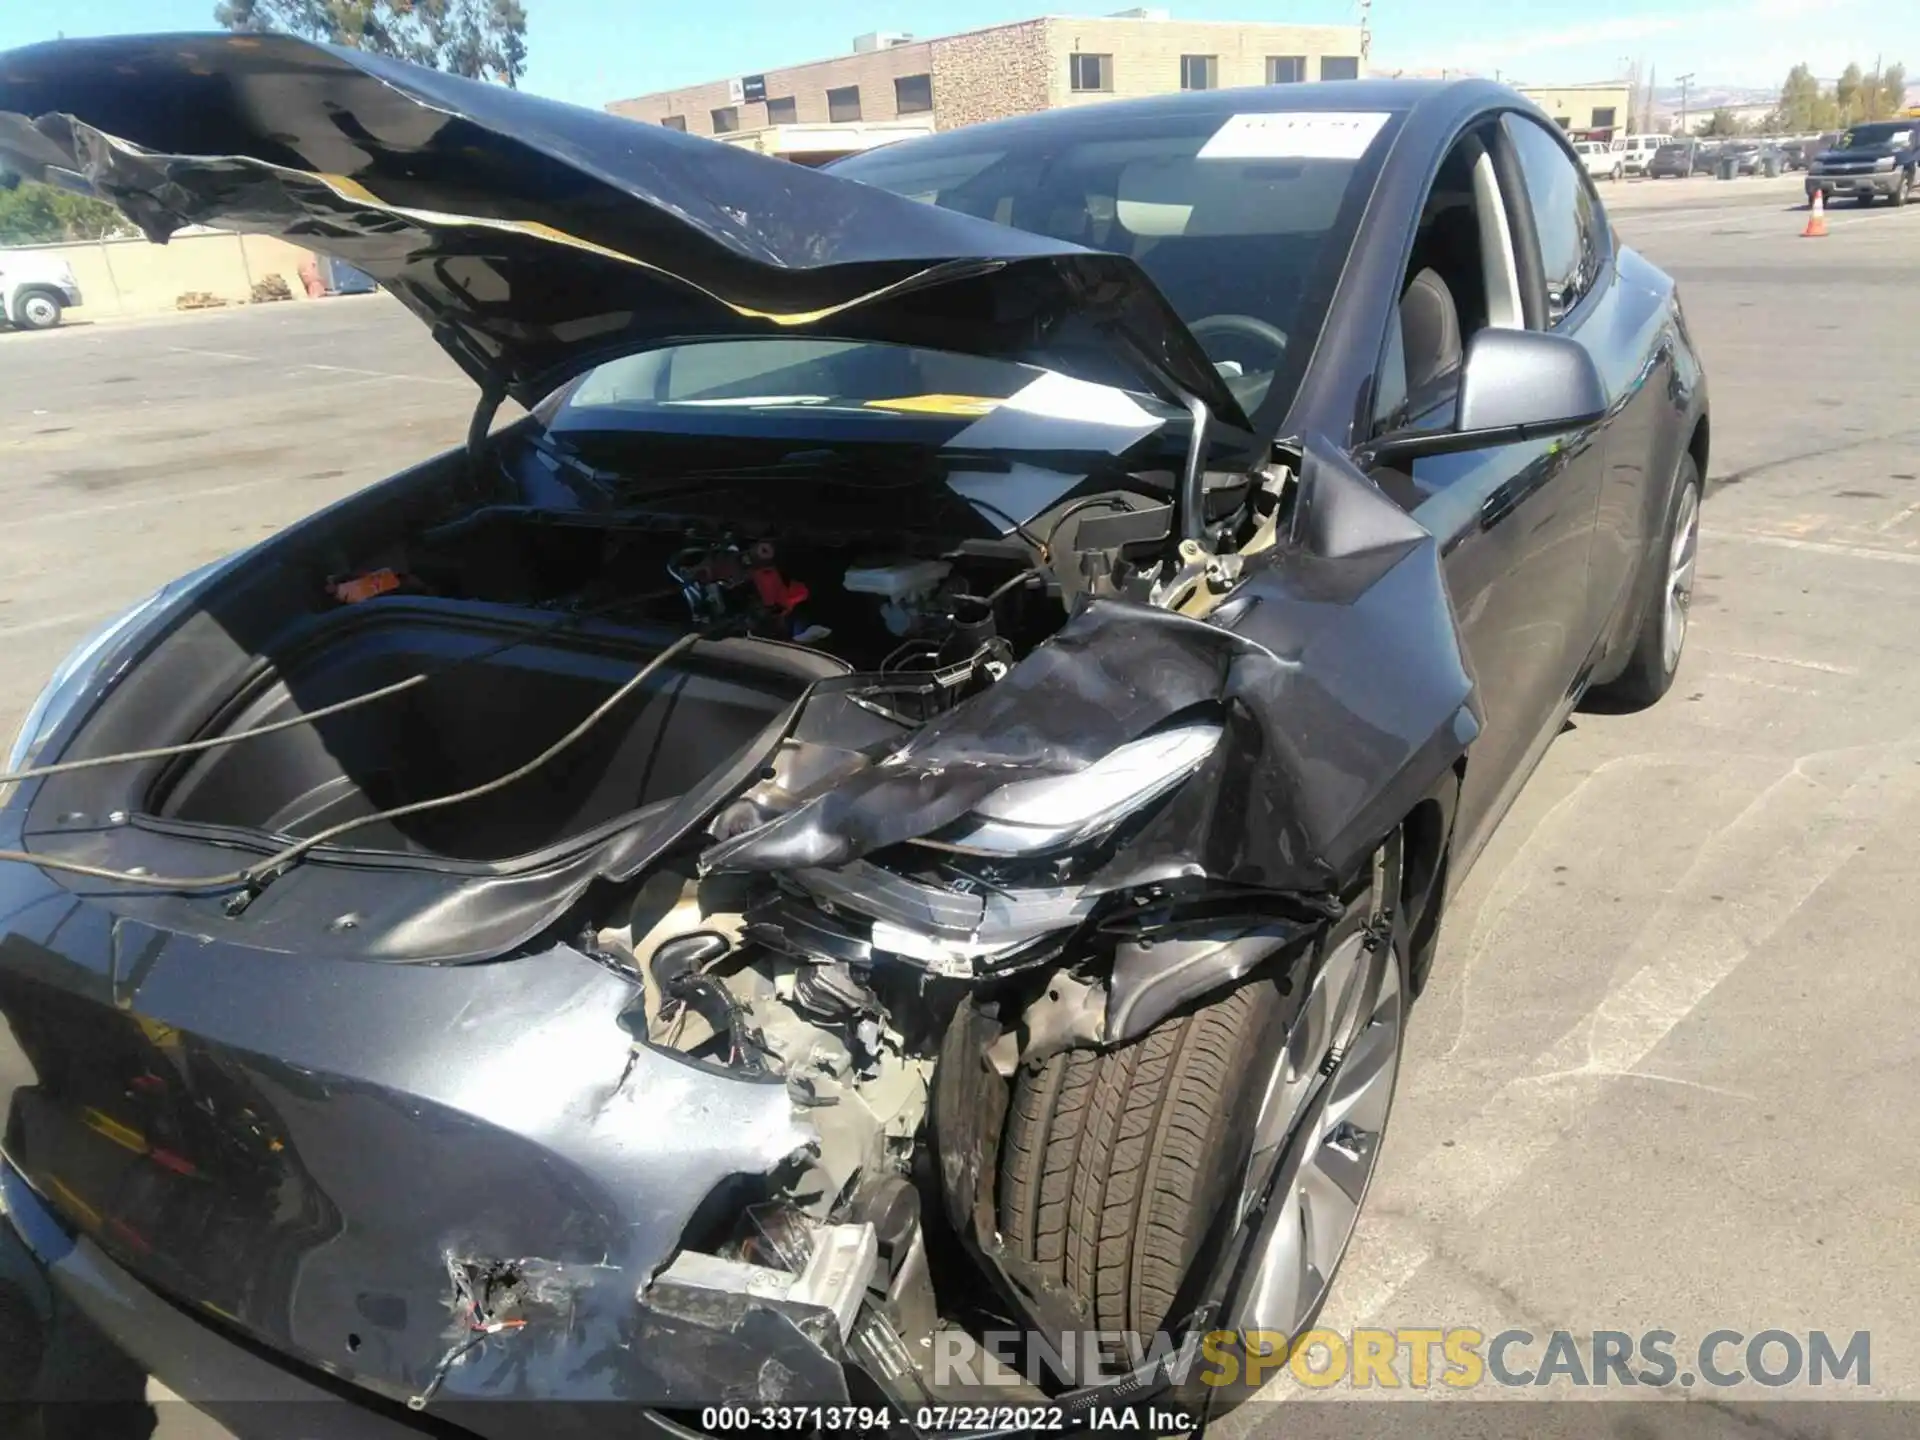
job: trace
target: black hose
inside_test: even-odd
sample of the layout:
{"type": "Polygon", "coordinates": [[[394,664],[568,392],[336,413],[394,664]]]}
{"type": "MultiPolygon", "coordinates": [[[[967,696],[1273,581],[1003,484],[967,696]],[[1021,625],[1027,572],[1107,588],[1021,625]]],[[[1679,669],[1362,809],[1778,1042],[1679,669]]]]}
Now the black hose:
{"type": "Polygon", "coordinates": [[[371,825],[435,810],[493,793],[525,778],[576,742],[659,669],[703,637],[695,632],[682,636],[648,662],[567,733],[529,761],[492,780],[459,792],[410,803],[347,820],[288,846],[251,867],[210,876],[170,877],[119,871],[25,851],[0,850],[0,862],[15,862],[82,876],[119,882],[144,888],[183,891],[245,887],[256,892],[277,877],[279,872],[322,844],[371,825]]]}

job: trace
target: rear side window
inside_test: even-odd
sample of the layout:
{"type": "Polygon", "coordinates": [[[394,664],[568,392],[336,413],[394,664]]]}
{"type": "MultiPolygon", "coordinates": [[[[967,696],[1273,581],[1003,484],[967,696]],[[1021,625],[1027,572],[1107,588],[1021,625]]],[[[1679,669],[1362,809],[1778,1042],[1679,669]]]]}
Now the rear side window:
{"type": "Polygon", "coordinates": [[[1586,179],[1558,141],[1541,126],[1523,115],[1508,114],[1502,122],[1515,149],[1524,177],[1527,201],[1533,216],[1547,293],[1547,324],[1558,325],[1592,289],[1598,278],[1604,245],[1602,223],[1586,179]]]}

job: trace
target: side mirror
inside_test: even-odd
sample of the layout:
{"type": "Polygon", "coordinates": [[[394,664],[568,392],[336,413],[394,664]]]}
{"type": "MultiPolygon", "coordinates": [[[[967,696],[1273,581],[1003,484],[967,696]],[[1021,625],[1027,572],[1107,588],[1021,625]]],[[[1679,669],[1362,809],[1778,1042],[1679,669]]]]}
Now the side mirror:
{"type": "Polygon", "coordinates": [[[1454,423],[1446,429],[1396,431],[1380,437],[1364,450],[1369,463],[1402,463],[1427,456],[1479,449],[1568,433],[1596,425],[1608,412],[1608,397],[1597,367],[1585,347],[1568,337],[1535,331],[1485,328],[1470,339],[1460,369],[1454,423]]]}

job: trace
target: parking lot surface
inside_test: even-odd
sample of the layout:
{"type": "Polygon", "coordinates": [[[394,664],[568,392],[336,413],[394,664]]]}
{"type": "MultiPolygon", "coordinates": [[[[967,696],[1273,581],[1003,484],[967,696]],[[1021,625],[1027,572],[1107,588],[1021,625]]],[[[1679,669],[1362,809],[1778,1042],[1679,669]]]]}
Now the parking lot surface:
{"type": "MultiPolygon", "coordinates": [[[[1463,889],[1412,1027],[1382,1170],[1324,1325],[1556,1330],[1872,1332],[1871,1395],[1920,1399],[1920,1159],[1911,1107],[1920,1087],[1920,892],[1912,882],[1920,803],[1920,209],[1834,210],[1827,239],[1802,239],[1799,177],[1773,181],[1632,182],[1602,188],[1622,237],[1675,274],[1711,379],[1712,451],[1693,632],[1675,691],[1642,715],[1581,714],[1552,750],[1463,889]]],[[[0,336],[0,725],[15,726],[50,668],[91,626],[168,578],[462,438],[473,391],[397,304],[373,297],[0,336]]],[[[1294,1405],[1251,1405],[1223,1429],[1279,1436],[1294,1405]]],[[[208,1433],[177,1415],[162,1431],[208,1433]]]]}

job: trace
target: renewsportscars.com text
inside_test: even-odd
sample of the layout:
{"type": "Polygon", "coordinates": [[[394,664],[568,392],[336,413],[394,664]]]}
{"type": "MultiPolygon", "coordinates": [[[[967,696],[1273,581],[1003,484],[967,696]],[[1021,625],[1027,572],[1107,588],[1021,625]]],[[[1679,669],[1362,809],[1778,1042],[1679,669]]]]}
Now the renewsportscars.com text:
{"type": "Polygon", "coordinates": [[[1335,1330],[1314,1328],[1293,1338],[1277,1331],[1212,1331],[1177,1349],[1170,1336],[1104,1331],[1068,1332],[1057,1341],[1020,1330],[987,1332],[977,1349],[966,1336],[936,1335],[933,1371],[938,1384],[1038,1383],[1045,1376],[1088,1385],[1121,1369],[1163,1359],[1175,1384],[1255,1388],[1277,1380],[1310,1388],[1401,1389],[1504,1387],[1781,1387],[1793,1385],[1865,1387],[1871,1383],[1870,1332],[1717,1329],[1690,1341],[1669,1330],[1568,1332],[1513,1329],[1490,1333],[1470,1327],[1335,1330]]]}

